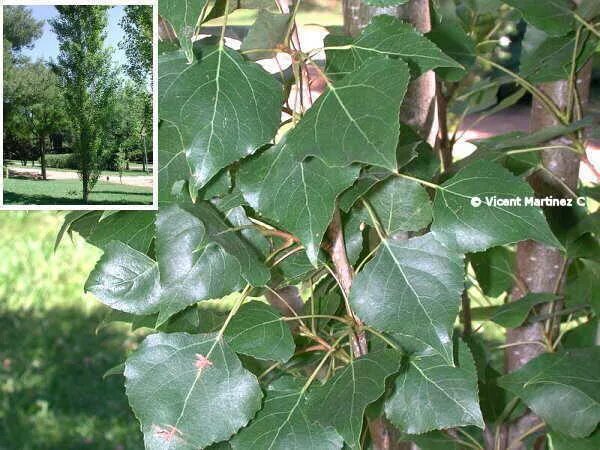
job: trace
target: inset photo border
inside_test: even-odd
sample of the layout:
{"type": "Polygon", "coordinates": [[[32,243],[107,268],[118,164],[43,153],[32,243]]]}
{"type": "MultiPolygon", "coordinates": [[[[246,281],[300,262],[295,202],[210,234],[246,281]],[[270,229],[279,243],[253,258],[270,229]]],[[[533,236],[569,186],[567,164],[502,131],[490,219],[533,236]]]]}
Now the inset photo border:
{"type": "Polygon", "coordinates": [[[0,119],[3,128],[0,157],[0,210],[158,210],[158,0],[105,0],[97,1],[57,0],[3,0],[0,21],[3,55],[0,65],[3,75],[0,92],[3,103],[0,119]],[[146,39],[149,18],[145,11],[132,6],[151,7],[151,47],[149,52],[146,39]],[[76,9],[55,7],[84,8],[99,6],[108,7],[79,17],[76,9]],[[86,52],[81,50],[81,42],[85,39],[86,52]],[[72,39],[76,33],[84,38],[72,39]],[[147,67],[150,54],[152,68],[147,67]]]}

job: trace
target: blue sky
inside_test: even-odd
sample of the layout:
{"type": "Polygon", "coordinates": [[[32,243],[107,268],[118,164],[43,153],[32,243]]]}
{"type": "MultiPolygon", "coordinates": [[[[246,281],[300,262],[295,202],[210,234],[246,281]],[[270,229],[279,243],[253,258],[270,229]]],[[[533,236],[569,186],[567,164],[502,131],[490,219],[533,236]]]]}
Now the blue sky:
{"type": "MultiPolygon", "coordinates": [[[[48,60],[53,58],[55,61],[59,53],[58,42],[54,33],[47,21],[57,15],[57,11],[54,6],[30,6],[33,16],[38,20],[44,20],[43,35],[39,40],[35,41],[33,49],[25,49],[21,52],[25,55],[30,56],[33,60],[40,59],[48,60]]],[[[117,65],[121,65],[125,63],[126,59],[124,52],[117,47],[119,42],[123,37],[123,32],[119,24],[119,22],[124,13],[122,5],[108,9],[108,24],[106,32],[107,36],[105,45],[113,47],[114,51],[113,57],[114,61],[117,65]]]]}

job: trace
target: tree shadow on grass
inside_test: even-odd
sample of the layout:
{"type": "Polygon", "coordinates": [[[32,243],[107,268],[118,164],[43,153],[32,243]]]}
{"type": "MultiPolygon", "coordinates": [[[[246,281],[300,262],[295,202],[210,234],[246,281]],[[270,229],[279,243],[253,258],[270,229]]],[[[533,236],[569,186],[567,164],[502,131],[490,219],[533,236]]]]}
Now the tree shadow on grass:
{"type": "MultiPolygon", "coordinates": [[[[4,191],[4,204],[34,205],[114,205],[150,205],[152,201],[133,200],[133,201],[122,200],[106,201],[95,201],[91,200],[85,203],[79,198],[59,197],[44,195],[29,195],[19,194],[8,191],[4,191]]],[[[152,195],[147,193],[127,193],[126,196],[147,196],[152,195]]],[[[115,194],[115,191],[93,191],[94,193],[103,194],[115,194]]]]}
{"type": "Polygon", "coordinates": [[[102,312],[98,311],[88,315],[77,309],[53,309],[44,313],[27,311],[7,312],[0,310],[0,426],[0,449],[41,450],[83,450],[135,450],[144,448],[137,421],[130,410],[124,391],[122,376],[112,376],[102,380],[104,372],[125,360],[126,354],[135,344],[136,338],[129,334],[125,327],[109,327],[96,334],[95,329],[101,320],[102,312]]]}

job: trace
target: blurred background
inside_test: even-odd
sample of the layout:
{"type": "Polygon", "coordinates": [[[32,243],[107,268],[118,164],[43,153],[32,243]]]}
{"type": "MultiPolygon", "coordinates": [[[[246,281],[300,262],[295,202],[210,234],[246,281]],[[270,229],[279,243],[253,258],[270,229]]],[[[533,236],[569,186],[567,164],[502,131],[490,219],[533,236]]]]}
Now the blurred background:
{"type": "Polygon", "coordinates": [[[83,292],[84,281],[100,255],[99,250],[75,236],[72,242],[67,236],[54,253],[55,239],[61,224],[63,212],[0,212],[0,450],[88,449],[127,450],[143,449],[143,445],[136,421],[128,406],[121,377],[101,377],[107,370],[122,362],[139,340],[126,324],[118,323],[103,328],[101,324],[106,311],[101,304],[83,292]]]}

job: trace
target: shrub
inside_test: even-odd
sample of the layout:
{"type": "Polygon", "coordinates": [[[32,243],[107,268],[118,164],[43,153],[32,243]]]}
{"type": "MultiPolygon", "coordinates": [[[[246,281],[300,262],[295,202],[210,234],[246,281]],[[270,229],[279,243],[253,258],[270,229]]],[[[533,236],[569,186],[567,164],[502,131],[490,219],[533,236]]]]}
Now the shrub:
{"type": "Polygon", "coordinates": [[[65,154],[50,154],[46,155],[46,161],[47,167],[63,169],[70,169],[77,170],[77,159],[75,154],[71,153],[67,153],[65,154]]]}

